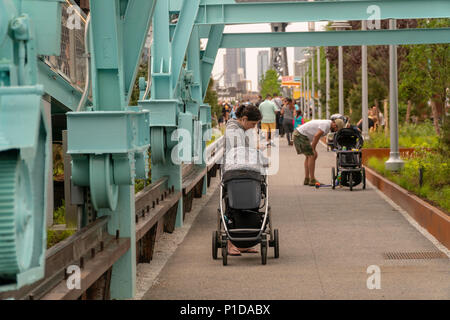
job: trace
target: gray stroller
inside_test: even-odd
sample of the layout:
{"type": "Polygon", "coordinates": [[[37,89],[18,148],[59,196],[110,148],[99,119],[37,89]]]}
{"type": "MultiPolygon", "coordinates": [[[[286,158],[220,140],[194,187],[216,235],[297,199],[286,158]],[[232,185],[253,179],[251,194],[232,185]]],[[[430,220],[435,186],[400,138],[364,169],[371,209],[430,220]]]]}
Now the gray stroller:
{"type": "Polygon", "coordinates": [[[261,261],[264,266],[267,262],[267,254],[269,246],[274,248],[274,257],[279,258],[279,231],[273,228],[271,216],[271,211],[268,198],[269,192],[267,180],[267,176],[260,171],[237,166],[235,169],[221,170],[220,201],[217,220],[217,230],[213,232],[212,239],[212,253],[213,259],[217,259],[219,247],[221,248],[223,265],[227,265],[228,259],[228,240],[238,248],[250,248],[260,243],[261,261]]]}

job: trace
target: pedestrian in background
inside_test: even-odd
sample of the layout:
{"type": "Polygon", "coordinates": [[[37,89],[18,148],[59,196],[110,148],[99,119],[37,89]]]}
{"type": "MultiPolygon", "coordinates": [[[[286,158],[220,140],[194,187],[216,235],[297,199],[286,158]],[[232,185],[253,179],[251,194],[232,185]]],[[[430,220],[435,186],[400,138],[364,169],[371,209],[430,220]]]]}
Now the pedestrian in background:
{"type": "Polygon", "coordinates": [[[294,129],[296,129],[302,125],[304,124],[304,120],[303,115],[301,111],[302,110],[296,110],[294,114],[294,121],[293,126],[294,124],[294,129]]]}
{"type": "Polygon", "coordinates": [[[271,140],[271,136],[276,130],[276,113],[278,110],[274,102],[272,102],[272,96],[269,94],[267,94],[266,99],[259,107],[259,109],[262,115],[261,126],[262,131],[265,132],[266,138],[268,144],[272,145],[271,140]]]}
{"type": "Polygon", "coordinates": [[[293,145],[292,139],[292,135],[294,128],[294,118],[295,106],[293,100],[290,98],[284,98],[285,104],[281,111],[281,114],[283,118],[283,127],[288,143],[289,146],[293,145]]]}
{"type": "Polygon", "coordinates": [[[281,113],[281,109],[283,108],[283,98],[278,95],[278,93],[274,93],[273,96],[273,100],[272,100],[275,104],[277,108],[276,117],[276,129],[279,130],[279,133],[282,138],[284,136],[283,121],[281,113]]]}

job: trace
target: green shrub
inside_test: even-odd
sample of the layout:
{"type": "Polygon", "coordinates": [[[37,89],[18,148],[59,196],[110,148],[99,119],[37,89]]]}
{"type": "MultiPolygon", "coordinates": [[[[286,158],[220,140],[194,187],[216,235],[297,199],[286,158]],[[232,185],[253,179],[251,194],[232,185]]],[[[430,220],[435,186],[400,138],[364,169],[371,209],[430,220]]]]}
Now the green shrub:
{"type": "Polygon", "coordinates": [[[368,160],[368,166],[395,183],[404,188],[414,193],[423,198],[435,203],[445,211],[450,212],[450,158],[445,154],[437,152],[428,152],[423,149],[415,153],[413,157],[406,159],[404,168],[398,172],[393,172],[386,170],[385,165],[387,158],[379,159],[373,157],[368,160]],[[419,174],[419,168],[423,168],[423,185],[420,187],[419,174]]]}
{"type": "MultiPolygon", "coordinates": [[[[429,148],[434,149],[438,147],[440,138],[436,133],[433,124],[429,121],[419,124],[406,124],[399,127],[399,146],[402,148],[429,148]]],[[[390,134],[386,135],[384,131],[380,130],[375,132],[370,132],[370,140],[365,145],[366,148],[390,148],[390,134]]]]}
{"type": "Polygon", "coordinates": [[[53,216],[53,224],[56,225],[61,225],[66,224],[65,215],[65,201],[63,198],[62,202],[62,206],[58,208],[54,211],[53,216]]]}
{"type": "Polygon", "coordinates": [[[47,230],[47,249],[48,249],[71,236],[75,233],[75,230],[47,230]]]}

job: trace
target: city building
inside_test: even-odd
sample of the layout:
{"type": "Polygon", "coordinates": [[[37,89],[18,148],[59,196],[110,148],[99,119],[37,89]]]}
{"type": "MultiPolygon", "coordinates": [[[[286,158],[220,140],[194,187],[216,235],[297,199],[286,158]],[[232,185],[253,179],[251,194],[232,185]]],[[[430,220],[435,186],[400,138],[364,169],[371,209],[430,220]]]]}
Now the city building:
{"type": "Polygon", "coordinates": [[[258,87],[262,78],[265,74],[269,68],[269,51],[265,50],[267,51],[259,51],[258,54],[257,62],[258,76],[258,87]]]}
{"type": "Polygon", "coordinates": [[[238,83],[246,78],[246,54],[244,48],[228,48],[224,56],[224,83],[226,87],[237,87],[238,83]]]}

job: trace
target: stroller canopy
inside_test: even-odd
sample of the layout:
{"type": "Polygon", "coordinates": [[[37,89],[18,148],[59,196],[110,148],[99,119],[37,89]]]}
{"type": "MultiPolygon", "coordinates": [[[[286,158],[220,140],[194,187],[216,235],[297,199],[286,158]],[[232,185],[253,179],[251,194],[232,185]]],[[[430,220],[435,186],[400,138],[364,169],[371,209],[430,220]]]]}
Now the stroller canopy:
{"type": "Polygon", "coordinates": [[[351,128],[345,128],[340,130],[335,134],[334,145],[335,147],[340,150],[345,146],[347,150],[356,149],[361,149],[363,146],[364,142],[363,138],[361,134],[358,130],[351,128]]]}
{"type": "Polygon", "coordinates": [[[267,172],[266,168],[268,165],[268,159],[264,157],[262,153],[258,150],[254,148],[246,147],[235,147],[228,150],[224,156],[224,172],[232,170],[233,171],[237,170],[246,171],[253,171],[265,175],[267,172]]]}

